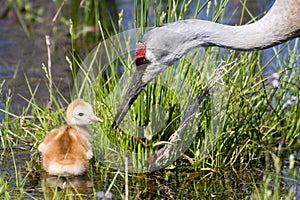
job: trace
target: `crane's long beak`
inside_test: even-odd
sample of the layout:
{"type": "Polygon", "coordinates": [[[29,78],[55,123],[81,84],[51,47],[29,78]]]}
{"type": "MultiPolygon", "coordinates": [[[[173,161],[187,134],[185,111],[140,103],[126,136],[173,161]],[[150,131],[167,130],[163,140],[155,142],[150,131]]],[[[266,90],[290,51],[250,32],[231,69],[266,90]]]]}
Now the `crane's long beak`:
{"type": "Polygon", "coordinates": [[[117,115],[116,113],[112,127],[113,129],[117,129],[119,125],[120,125],[131,106],[134,102],[142,90],[152,79],[148,80],[145,83],[143,76],[145,75],[145,71],[147,67],[147,64],[136,66],[136,70],[131,81],[124,98],[121,104],[117,110],[117,115]]]}

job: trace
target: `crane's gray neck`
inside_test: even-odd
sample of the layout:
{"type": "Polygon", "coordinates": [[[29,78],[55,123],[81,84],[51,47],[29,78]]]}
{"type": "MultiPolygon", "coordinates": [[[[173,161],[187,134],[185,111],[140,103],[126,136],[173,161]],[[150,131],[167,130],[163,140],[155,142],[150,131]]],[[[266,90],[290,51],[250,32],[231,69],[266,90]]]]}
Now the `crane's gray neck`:
{"type": "Polygon", "coordinates": [[[270,47],[296,37],[300,37],[300,0],[277,0],[267,14],[263,18],[252,24],[240,26],[230,26],[202,20],[197,20],[189,19],[167,24],[163,26],[151,29],[150,31],[146,32],[141,41],[147,47],[146,56],[151,61],[156,60],[163,64],[170,65],[192,49],[201,46],[219,46],[239,50],[249,50],[262,49],[270,47]]]}

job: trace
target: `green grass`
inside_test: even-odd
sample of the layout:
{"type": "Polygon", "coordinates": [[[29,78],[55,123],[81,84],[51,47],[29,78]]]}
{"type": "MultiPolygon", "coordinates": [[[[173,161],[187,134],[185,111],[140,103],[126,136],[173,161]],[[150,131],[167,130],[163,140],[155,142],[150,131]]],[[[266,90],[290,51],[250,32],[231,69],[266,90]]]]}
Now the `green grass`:
{"type": "MultiPolygon", "coordinates": [[[[1,169],[7,169],[0,175],[0,198],[24,198],[37,199],[42,198],[65,199],[77,197],[84,199],[88,197],[95,199],[98,191],[111,192],[116,197],[125,198],[124,156],[130,158],[129,169],[139,169],[144,172],[144,166],[153,159],[149,154],[156,152],[165,145],[178,126],[183,115],[191,100],[196,97],[212,78],[216,67],[228,70],[215,85],[213,92],[202,101],[197,117],[183,139],[193,139],[188,149],[174,162],[156,172],[148,173],[129,173],[129,198],[161,198],[172,197],[178,200],[185,197],[196,198],[227,198],[244,199],[248,197],[252,199],[277,199],[281,198],[292,199],[296,196],[297,183],[299,179],[299,163],[298,159],[300,118],[299,103],[299,59],[298,38],[293,45],[288,45],[288,56],[281,58],[280,47],[272,48],[277,53],[273,58],[278,66],[279,84],[276,88],[270,84],[270,75],[265,74],[267,65],[261,65],[261,51],[245,52],[228,51],[224,52],[217,47],[201,49],[194,54],[189,54],[180,60],[176,65],[169,68],[143,90],[125,118],[129,124],[116,131],[111,129],[113,118],[122,97],[121,87],[127,86],[134,71],[133,59],[129,53],[134,50],[129,41],[136,41],[145,30],[144,27],[161,24],[184,18],[190,1],[176,2],[168,1],[168,9],[164,10],[159,7],[160,1],[154,1],[154,13],[148,13],[149,1],[134,1],[135,9],[135,27],[141,28],[136,36],[127,31],[112,37],[115,44],[105,39],[114,34],[107,32],[107,23],[100,22],[97,14],[86,7],[84,20],[80,21],[77,15],[69,21],[63,15],[61,20],[69,26],[72,43],[72,53],[68,58],[74,81],[74,85],[70,92],[70,97],[65,97],[59,92],[53,96],[54,108],[39,104],[35,98],[36,90],[31,88],[28,82],[28,91],[32,96],[22,114],[17,116],[8,110],[12,98],[8,95],[5,108],[0,111],[5,113],[5,118],[1,124],[1,147],[3,160],[13,160],[9,164],[1,162],[1,169]],[[65,106],[69,99],[83,97],[94,105],[97,115],[105,121],[93,126],[93,144],[95,157],[91,162],[88,178],[60,179],[47,180],[41,173],[40,157],[37,152],[37,146],[49,130],[63,124],[65,120],[65,106]],[[76,54],[79,36],[90,38],[95,36],[103,41],[82,63],[76,54]],[[85,36],[80,28],[91,24],[98,28],[94,36],[85,36]],[[18,163],[16,156],[23,150],[31,155],[26,162],[18,163]],[[291,106],[286,103],[292,96],[298,97],[291,106]],[[132,135],[139,135],[147,147],[136,140],[132,135]],[[120,72],[119,66],[124,66],[124,74],[120,72]],[[88,189],[82,190],[83,186],[89,185],[88,189]],[[31,186],[38,192],[32,193],[31,186]]],[[[213,20],[222,20],[225,2],[212,9],[210,0],[197,4],[193,17],[208,7],[213,14],[213,20]]],[[[123,27],[112,27],[116,33],[123,27]]]]}

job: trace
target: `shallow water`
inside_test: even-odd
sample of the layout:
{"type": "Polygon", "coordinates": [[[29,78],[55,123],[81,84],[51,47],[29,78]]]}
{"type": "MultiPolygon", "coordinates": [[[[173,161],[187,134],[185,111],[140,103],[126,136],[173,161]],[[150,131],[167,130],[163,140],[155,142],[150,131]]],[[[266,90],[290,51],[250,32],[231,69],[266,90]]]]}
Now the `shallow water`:
{"type": "MultiPolygon", "coordinates": [[[[240,170],[231,168],[216,172],[213,170],[207,170],[196,172],[189,167],[183,167],[172,170],[165,170],[152,173],[136,174],[129,174],[129,183],[128,181],[129,195],[132,198],[145,199],[234,199],[248,199],[252,194],[254,189],[252,184],[255,179],[256,186],[261,186],[264,174],[270,178],[275,179],[274,170],[270,162],[270,169],[266,170],[261,168],[247,168],[240,170]]],[[[124,173],[94,163],[92,168],[89,169],[89,175],[84,175],[76,177],[69,177],[69,178],[50,176],[40,170],[39,164],[32,168],[29,163],[32,156],[26,151],[15,149],[14,160],[10,154],[2,155],[0,163],[1,174],[9,180],[16,187],[15,191],[9,191],[11,196],[16,198],[21,196],[16,184],[16,177],[18,177],[20,183],[24,182],[24,192],[21,199],[43,198],[46,197],[50,198],[55,197],[71,197],[77,199],[92,199],[105,194],[113,199],[121,199],[125,192],[125,186],[124,173]],[[108,187],[112,189],[107,191],[108,187]],[[113,183],[113,187],[109,186],[113,183]]],[[[294,179],[287,173],[289,164],[289,155],[287,154],[284,159],[281,176],[282,176],[282,188],[283,192],[293,187],[299,191],[300,182],[294,179]]],[[[299,151],[297,155],[297,159],[300,159],[299,151]]],[[[299,171],[296,176],[299,178],[299,171]]],[[[298,191],[298,198],[300,198],[298,191]]]]}
{"type": "MultiPolygon", "coordinates": [[[[32,90],[33,89],[38,88],[35,98],[40,102],[47,102],[49,95],[47,89],[47,80],[42,65],[43,64],[47,65],[47,54],[45,42],[45,34],[49,33],[51,26],[51,21],[56,11],[55,6],[52,1],[43,0],[41,1],[30,1],[34,10],[43,7],[44,11],[42,15],[43,23],[33,22],[31,24],[27,24],[30,32],[30,36],[27,36],[20,24],[16,14],[13,10],[4,18],[0,19],[0,82],[5,81],[5,86],[6,90],[2,91],[3,96],[9,90],[11,90],[13,94],[12,103],[10,109],[18,114],[27,103],[23,98],[29,99],[30,97],[28,86],[25,77],[27,78],[32,90]]],[[[69,47],[67,43],[63,43],[67,40],[67,35],[57,33],[56,35],[59,35],[59,40],[54,39],[52,43],[52,65],[54,82],[60,87],[63,92],[67,92],[68,86],[70,83],[70,75],[69,68],[65,59],[69,47]]],[[[9,5],[1,1],[0,6],[3,9],[9,5]]],[[[65,34],[65,31],[61,32],[65,34]]]]}

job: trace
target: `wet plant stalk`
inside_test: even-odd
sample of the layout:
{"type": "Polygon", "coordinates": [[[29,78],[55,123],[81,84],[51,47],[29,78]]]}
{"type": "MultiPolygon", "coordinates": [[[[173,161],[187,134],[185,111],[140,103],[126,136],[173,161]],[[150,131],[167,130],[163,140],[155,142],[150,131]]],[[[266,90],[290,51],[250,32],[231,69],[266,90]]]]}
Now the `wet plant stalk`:
{"type": "Polygon", "coordinates": [[[51,44],[51,39],[49,35],[45,35],[46,44],[47,48],[48,63],[47,67],[48,71],[49,87],[49,106],[52,107],[53,98],[52,97],[53,91],[52,87],[53,88],[52,72],[51,53],[51,48],[50,50],[51,44]]]}

